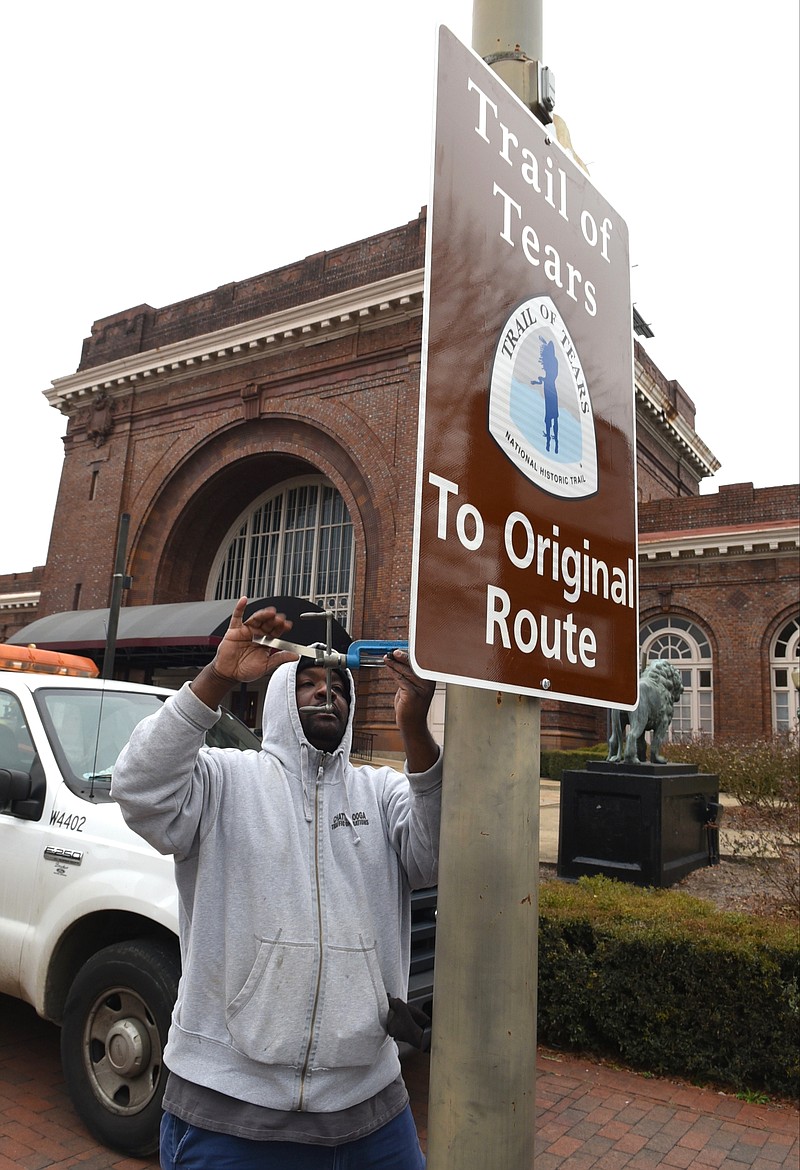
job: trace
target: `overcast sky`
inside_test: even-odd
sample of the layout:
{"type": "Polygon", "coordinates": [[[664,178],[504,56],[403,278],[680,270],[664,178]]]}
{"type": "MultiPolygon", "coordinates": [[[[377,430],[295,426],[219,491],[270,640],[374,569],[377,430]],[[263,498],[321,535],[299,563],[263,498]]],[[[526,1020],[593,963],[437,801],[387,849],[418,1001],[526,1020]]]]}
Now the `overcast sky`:
{"type": "MultiPolygon", "coordinates": [[[[66,420],[42,397],[52,379],[75,372],[93,321],[141,302],[159,307],[407,222],[428,202],[435,31],[441,22],[470,45],[472,0],[347,0],[278,4],[276,0],[141,0],[135,5],[80,0],[4,5],[0,16],[4,210],[2,242],[3,442],[0,463],[0,574],[45,563],[60,473],[66,420]]],[[[596,187],[629,225],[633,300],[656,334],[645,347],[664,374],[679,381],[697,405],[697,432],[723,465],[702,490],[747,480],[759,486],[798,482],[798,0],[584,0],[544,0],[544,59],[556,76],[557,107],[596,187]]]]}

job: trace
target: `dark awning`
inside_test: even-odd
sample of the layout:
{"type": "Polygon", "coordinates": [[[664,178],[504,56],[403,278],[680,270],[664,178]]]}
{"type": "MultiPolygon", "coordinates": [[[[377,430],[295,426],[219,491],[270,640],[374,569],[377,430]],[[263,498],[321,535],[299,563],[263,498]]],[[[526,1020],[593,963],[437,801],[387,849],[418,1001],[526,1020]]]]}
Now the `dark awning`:
{"type": "MultiPolygon", "coordinates": [[[[198,645],[207,646],[217,645],[229,622],[234,603],[227,600],[127,607],[120,609],[116,643],[120,648],[131,646],[198,645]]],[[[9,638],[11,644],[34,644],[43,649],[73,650],[77,647],[88,649],[101,649],[105,646],[110,612],[108,608],[93,610],[73,611],[54,614],[38,619],[9,638]]]]}
{"type": "MultiPolygon", "coordinates": [[[[230,600],[124,607],[120,609],[116,642],[118,649],[138,649],[178,647],[216,647],[227,629],[236,602],[230,600]]],[[[100,650],[105,648],[110,609],[61,612],[40,618],[13,634],[7,641],[13,645],[35,644],[38,648],[73,652],[100,650]]],[[[289,637],[304,644],[325,640],[325,619],[299,620],[302,612],[322,612],[322,608],[304,599],[283,596],[259,599],[248,604],[246,616],[270,604],[295,622],[289,637]]],[[[342,626],[334,620],[332,641],[335,648],[344,652],[352,641],[342,626]]]]}

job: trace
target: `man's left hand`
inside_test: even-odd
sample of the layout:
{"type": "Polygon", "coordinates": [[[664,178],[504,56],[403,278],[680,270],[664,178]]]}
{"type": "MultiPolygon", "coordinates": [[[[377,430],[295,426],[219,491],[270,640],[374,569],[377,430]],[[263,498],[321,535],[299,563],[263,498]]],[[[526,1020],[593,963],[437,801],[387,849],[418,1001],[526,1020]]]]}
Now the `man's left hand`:
{"type": "Polygon", "coordinates": [[[411,666],[407,650],[395,649],[384,657],[384,663],[394,676],[398,684],[394,702],[396,723],[403,738],[409,772],[426,772],[438,759],[439,749],[427,726],[427,717],[435,690],[434,681],[419,678],[411,666]]]}

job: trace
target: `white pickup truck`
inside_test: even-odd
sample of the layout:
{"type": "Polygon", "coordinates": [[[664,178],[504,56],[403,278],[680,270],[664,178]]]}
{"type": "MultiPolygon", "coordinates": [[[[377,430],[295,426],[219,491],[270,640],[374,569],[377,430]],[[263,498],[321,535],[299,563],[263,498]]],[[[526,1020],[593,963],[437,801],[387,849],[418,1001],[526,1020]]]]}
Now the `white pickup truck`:
{"type": "MultiPolygon", "coordinates": [[[[75,675],[37,673],[21,661],[22,669],[0,669],[0,993],[31,1003],[39,1015],[61,1026],[61,1056],[66,1084],[77,1113],[97,1140],[128,1155],[144,1156],[156,1150],[166,1072],[162,1057],[180,972],[177,932],[177,897],[171,858],[161,856],[128,828],[110,794],[111,769],[134,726],[163,703],[170,690],[75,675]]],[[[412,903],[412,951],[409,1000],[430,1011],[432,1002],[436,890],[414,892],[412,903]]],[[[209,745],[244,749],[261,747],[257,737],[226,711],[207,735],[209,745]]]]}
{"type": "MultiPolygon", "coordinates": [[[[161,856],[128,828],[109,794],[111,768],[136,723],[158,708],[171,691],[96,678],[34,673],[0,669],[0,992],[31,1004],[42,1017],[61,1025],[61,1051],[65,1080],[76,1111],[98,1140],[125,1153],[145,1156],[156,1149],[166,1071],[161,1059],[180,971],[177,931],[177,897],[171,858],[161,856]]],[[[214,746],[259,748],[257,737],[226,712],[207,737],[214,746]]]]}

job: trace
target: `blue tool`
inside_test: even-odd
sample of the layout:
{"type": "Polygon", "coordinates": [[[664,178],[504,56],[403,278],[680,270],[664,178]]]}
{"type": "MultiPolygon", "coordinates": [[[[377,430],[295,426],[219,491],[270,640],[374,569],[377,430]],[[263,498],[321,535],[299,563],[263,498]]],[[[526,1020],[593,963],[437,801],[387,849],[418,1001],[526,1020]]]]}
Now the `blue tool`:
{"type": "Polygon", "coordinates": [[[408,650],[408,641],[376,640],[357,640],[351,643],[346,652],[339,652],[328,646],[318,645],[308,646],[277,638],[260,637],[252,639],[256,643],[273,649],[292,652],[302,657],[313,659],[316,665],[333,669],[357,669],[367,667],[381,667],[384,663],[384,657],[395,649],[408,650]]]}

